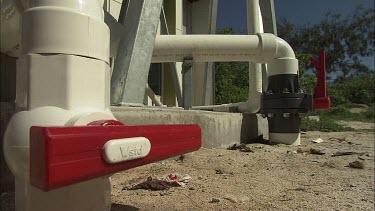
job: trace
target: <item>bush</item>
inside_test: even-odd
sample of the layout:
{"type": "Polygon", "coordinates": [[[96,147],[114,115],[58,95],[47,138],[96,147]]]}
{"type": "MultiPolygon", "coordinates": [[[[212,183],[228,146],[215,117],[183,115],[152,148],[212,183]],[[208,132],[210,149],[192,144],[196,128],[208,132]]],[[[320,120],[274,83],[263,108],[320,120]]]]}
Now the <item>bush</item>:
{"type": "Polygon", "coordinates": [[[314,89],[316,85],[317,79],[315,74],[306,74],[306,75],[302,77],[301,76],[299,80],[301,89],[306,93],[311,94],[315,93],[314,92],[314,89]]]}
{"type": "Polygon", "coordinates": [[[363,116],[367,119],[371,119],[374,123],[375,121],[374,122],[375,117],[375,111],[374,107],[370,108],[365,112],[361,114],[363,114],[363,116]]]}
{"type": "Polygon", "coordinates": [[[334,86],[330,86],[329,88],[328,86],[328,96],[330,97],[332,104],[332,106],[337,106],[341,105],[348,104],[350,103],[348,99],[346,98],[341,90],[337,89],[336,90],[334,86]]]}
{"type": "Polygon", "coordinates": [[[335,83],[331,84],[328,88],[328,94],[331,98],[333,106],[344,105],[342,104],[352,103],[372,105],[375,101],[375,95],[374,97],[375,89],[375,72],[363,74],[342,78],[337,79],[335,83]]]}
{"type": "Polygon", "coordinates": [[[340,115],[348,113],[351,113],[342,105],[340,105],[336,107],[333,107],[325,111],[320,111],[321,116],[322,115],[326,115],[331,116],[340,115]]]}
{"type": "Polygon", "coordinates": [[[313,131],[332,132],[337,132],[350,131],[354,131],[354,129],[352,128],[343,126],[336,123],[333,119],[324,117],[321,117],[319,121],[312,120],[307,117],[306,117],[302,119],[301,128],[302,131],[313,131]]]}
{"type": "Polygon", "coordinates": [[[367,108],[367,110],[361,113],[351,113],[348,108],[352,108],[354,107],[353,103],[348,105],[340,105],[336,107],[333,107],[327,110],[316,111],[311,114],[312,115],[317,115],[324,119],[329,120],[335,121],[339,120],[352,121],[371,122],[375,122],[375,116],[374,107],[367,108]]]}
{"type": "Polygon", "coordinates": [[[248,100],[248,87],[249,81],[248,66],[248,62],[215,62],[215,104],[221,104],[234,103],[248,100]]]}

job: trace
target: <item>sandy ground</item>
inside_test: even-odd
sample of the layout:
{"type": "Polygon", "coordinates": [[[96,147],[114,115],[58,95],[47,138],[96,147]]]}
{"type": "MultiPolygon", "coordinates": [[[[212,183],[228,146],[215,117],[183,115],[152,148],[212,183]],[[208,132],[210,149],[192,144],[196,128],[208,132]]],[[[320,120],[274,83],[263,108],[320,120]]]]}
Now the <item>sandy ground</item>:
{"type": "Polygon", "coordinates": [[[356,121],[345,121],[339,120],[341,121],[336,121],[336,123],[341,125],[343,126],[350,127],[357,130],[374,130],[375,128],[375,124],[373,123],[362,122],[356,121]]]}
{"type": "MultiPolygon", "coordinates": [[[[302,135],[302,145],[326,152],[322,155],[296,153],[298,147],[279,145],[252,144],[248,145],[255,153],[219,149],[203,149],[186,155],[182,161],[173,159],[144,166],[116,174],[112,178],[112,211],[135,210],[290,210],[374,210],[374,133],[366,132],[345,132],[335,133],[309,132],[302,135]],[[161,191],[137,190],[126,190],[151,176],[159,177],[169,173],[189,174],[192,178],[185,187],[176,187],[161,191]],[[357,169],[348,167],[349,163],[357,160],[364,163],[364,169],[357,169]],[[354,155],[331,157],[335,152],[354,152],[354,155]],[[316,144],[310,141],[319,137],[323,139],[323,143],[316,144]],[[212,198],[217,198],[219,202],[211,203],[212,198]]],[[[13,210],[13,193],[2,193],[1,202],[4,210],[13,210]],[[10,209],[4,209],[6,205],[10,209]]]]}

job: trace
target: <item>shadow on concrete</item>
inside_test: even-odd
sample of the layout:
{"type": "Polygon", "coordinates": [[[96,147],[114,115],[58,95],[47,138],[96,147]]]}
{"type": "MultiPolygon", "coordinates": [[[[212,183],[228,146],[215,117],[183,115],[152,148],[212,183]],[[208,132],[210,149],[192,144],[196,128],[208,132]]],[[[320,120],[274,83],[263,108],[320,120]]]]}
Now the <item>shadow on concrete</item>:
{"type": "Polygon", "coordinates": [[[129,205],[118,204],[116,203],[112,203],[111,207],[111,211],[135,211],[139,210],[139,208],[129,205]]]}
{"type": "Polygon", "coordinates": [[[252,140],[256,138],[260,135],[259,133],[258,126],[259,128],[258,121],[256,114],[243,114],[243,116],[241,128],[241,137],[240,135],[241,140],[241,144],[244,143],[248,143],[252,140]]]}

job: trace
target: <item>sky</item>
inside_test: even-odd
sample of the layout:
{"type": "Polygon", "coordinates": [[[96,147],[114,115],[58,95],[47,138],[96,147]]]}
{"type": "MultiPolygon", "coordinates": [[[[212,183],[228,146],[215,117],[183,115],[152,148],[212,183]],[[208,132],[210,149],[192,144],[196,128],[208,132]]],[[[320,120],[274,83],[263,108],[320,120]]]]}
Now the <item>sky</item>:
{"type": "MultiPolygon", "coordinates": [[[[350,14],[358,5],[362,5],[365,8],[374,8],[374,0],[274,0],[276,16],[278,20],[285,18],[290,22],[294,24],[311,24],[318,23],[324,16],[328,12],[336,12],[345,15],[350,14]]],[[[217,19],[217,28],[221,29],[229,26],[234,28],[237,31],[243,31],[247,29],[246,18],[246,0],[219,0],[217,19]]]]}

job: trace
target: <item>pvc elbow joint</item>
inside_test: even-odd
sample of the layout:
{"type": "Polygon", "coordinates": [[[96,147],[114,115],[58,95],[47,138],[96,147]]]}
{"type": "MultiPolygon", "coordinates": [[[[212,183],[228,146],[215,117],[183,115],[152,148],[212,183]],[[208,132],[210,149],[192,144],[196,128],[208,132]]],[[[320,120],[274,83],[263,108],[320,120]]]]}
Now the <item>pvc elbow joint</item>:
{"type": "Polygon", "coordinates": [[[266,60],[266,63],[268,63],[268,76],[284,74],[298,74],[298,61],[295,57],[294,51],[288,43],[282,39],[271,34],[263,33],[265,34],[258,34],[260,41],[260,47],[261,45],[260,54],[260,60],[266,60]]]}
{"type": "Polygon", "coordinates": [[[275,39],[277,47],[276,54],[276,58],[288,58],[295,59],[295,55],[294,51],[290,45],[284,40],[278,37],[275,38],[275,39]]]}

